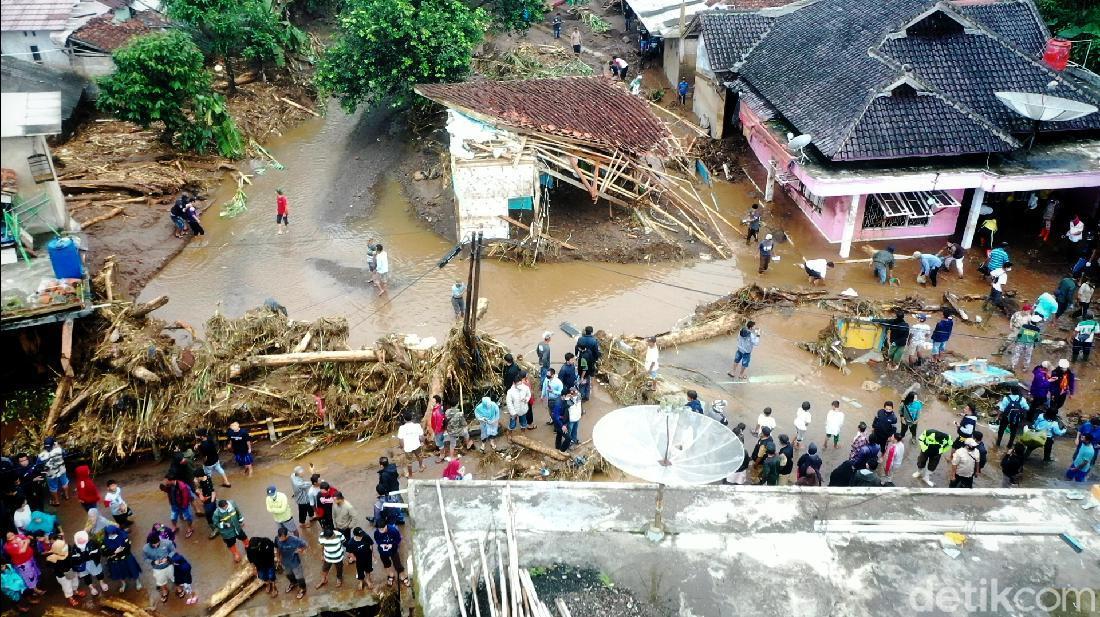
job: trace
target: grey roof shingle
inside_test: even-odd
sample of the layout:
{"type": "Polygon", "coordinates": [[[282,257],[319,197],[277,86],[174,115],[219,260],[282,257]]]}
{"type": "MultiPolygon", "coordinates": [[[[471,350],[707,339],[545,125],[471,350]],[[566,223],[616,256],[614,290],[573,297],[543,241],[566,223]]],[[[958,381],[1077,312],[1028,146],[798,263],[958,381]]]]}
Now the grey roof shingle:
{"type": "MultiPolygon", "coordinates": [[[[1022,54],[1046,33],[1038,22],[1026,23],[1019,5],[1029,0],[987,1],[969,16],[956,14],[951,4],[934,0],[821,0],[779,17],[740,67],[739,76],[799,132],[814,135],[813,145],[829,159],[846,160],[983,153],[1002,150],[1015,140],[1007,133],[1028,131],[1029,123],[1015,116],[994,97],[1001,90],[1042,92],[1049,81],[1061,78],[1048,68],[1022,54]],[[955,16],[979,28],[964,31],[962,27],[904,32],[909,23],[936,9],[944,13],[926,21],[952,24],[955,16]],[[916,101],[881,94],[905,75],[934,97],[916,101]],[[886,122],[897,123],[896,130],[886,130],[886,122]],[[1004,19],[996,18],[996,10],[1007,11],[1004,19]],[[945,132],[944,124],[956,128],[945,132]]],[[[1043,125],[1045,131],[1100,128],[1100,112],[1071,123],[1043,125]]],[[[1056,95],[1096,103],[1091,97],[1063,81],[1056,95]]]]}
{"type": "Polygon", "coordinates": [[[776,19],[752,13],[721,11],[701,13],[699,17],[703,41],[706,48],[711,69],[717,73],[732,71],[764,37],[776,19]]]}
{"type": "Polygon", "coordinates": [[[986,28],[1030,57],[1040,59],[1049,34],[1034,5],[1025,0],[958,0],[951,3],[952,8],[968,18],[979,22],[986,28]]]}

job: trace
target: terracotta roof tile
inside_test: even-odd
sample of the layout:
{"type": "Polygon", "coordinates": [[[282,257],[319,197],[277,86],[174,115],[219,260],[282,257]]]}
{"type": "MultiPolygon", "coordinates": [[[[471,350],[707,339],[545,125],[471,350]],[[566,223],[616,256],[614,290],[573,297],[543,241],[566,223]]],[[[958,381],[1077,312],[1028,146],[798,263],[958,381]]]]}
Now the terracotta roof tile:
{"type": "Polygon", "coordinates": [[[134,37],[148,33],[153,30],[140,20],[134,19],[116,22],[111,14],[105,14],[90,20],[83,26],[75,31],[71,36],[73,40],[103,51],[112,52],[122,47],[134,37]]]}
{"type": "Polygon", "coordinates": [[[507,126],[569,137],[639,154],[654,151],[663,153],[669,132],[663,123],[653,114],[645,100],[627,92],[622,85],[603,77],[564,77],[556,78],[500,82],[484,81],[449,84],[417,85],[416,90],[419,94],[444,105],[483,116],[507,126]]]}

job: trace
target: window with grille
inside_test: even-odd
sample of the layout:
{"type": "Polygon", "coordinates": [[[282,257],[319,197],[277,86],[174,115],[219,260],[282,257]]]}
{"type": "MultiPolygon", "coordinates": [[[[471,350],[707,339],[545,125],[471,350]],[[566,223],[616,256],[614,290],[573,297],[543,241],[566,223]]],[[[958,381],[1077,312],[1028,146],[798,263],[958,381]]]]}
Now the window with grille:
{"type": "Polygon", "coordinates": [[[867,199],[862,226],[863,229],[918,226],[927,226],[935,212],[950,207],[960,207],[959,201],[943,191],[918,191],[916,192],[871,194],[867,199]]]}

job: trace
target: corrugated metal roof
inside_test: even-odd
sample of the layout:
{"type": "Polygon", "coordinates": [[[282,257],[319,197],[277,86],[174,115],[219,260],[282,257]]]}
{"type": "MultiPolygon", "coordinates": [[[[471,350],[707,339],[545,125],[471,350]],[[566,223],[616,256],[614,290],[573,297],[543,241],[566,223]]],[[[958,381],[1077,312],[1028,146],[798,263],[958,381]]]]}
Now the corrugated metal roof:
{"type": "Polygon", "coordinates": [[[0,31],[57,31],[64,30],[77,2],[76,0],[0,0],[0,31]]]}
{"type": "Polygon", "coordinates": [[[61,92],[46,92],[42,93],[0,93],[0,138],[40,135],[53,135],[61,132],[61,92]]]}
{"type": "Polygon", "coordinates": [[[4,56],[0,61],[0,92],[15,93],[27,93],[60,91],[62,103],[61,112],[63,121],[69,120],[73,114],[75,109],[93,86],[89,80],[71,71],[64,71],[12,57],[4,56]]]}

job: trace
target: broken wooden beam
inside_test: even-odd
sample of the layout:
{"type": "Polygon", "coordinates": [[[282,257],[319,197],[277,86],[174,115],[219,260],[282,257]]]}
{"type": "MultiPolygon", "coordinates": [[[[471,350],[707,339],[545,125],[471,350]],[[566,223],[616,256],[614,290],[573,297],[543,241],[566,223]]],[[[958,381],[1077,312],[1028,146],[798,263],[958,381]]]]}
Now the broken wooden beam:
{"type": "Polygon", "coordinates": [[[221,604],[231,597],[244,585],[255,576],[255,569],[250,565],[247,564],[237,569],[228,579],[222,587],[211,596],[208,605],[210,608],[214,608],[221,604]]]}
{"type": "Polygon", "coordinates": [[[375,349],[369,348],[358,350],[339,350],[278,354],[258,355],[249,357],[247,363],[253,366],[262,366],[273,367],[315,363],[336,362],[374,362],[379,360],[379,352],[375,349]]]}
{"type": "MultiPolygon", "coordinates": [[[[555,243],[567,249],[574,250],[579,250],[575,246],[563,241],[552,237],[547,234],[539,234],[540,237],[555,243]]],[[[531,231],[531,228],[525,224],[506,215],[498,215],[498,218],[527,231],[531,231]]]]}
{"type": "Polygon", "coordinates": [[[570,457],[565,453],[539,443],[531,439],[518,434],[513,433],[508,437],[512,443],[559,461],[569,461],[570,457]]]}
{"type": "Polygon", "coordinates": [[[124,212],[124,207],[119,206],[114,208],[106,213],[92,218],[86,221],[78,223],[83,230],[94,225],[112,218],[124,212]]]}
{"type": "Polygon", "coordinates": [[[237,608],[248,600],[264,586],[264,582],[256,578],[246,585],[234,596],[210,616],[213,617],[227,617],[232,614],[237,608]]]}
{"type": "Polygon", "coordinates": [[[959,304],[959,299],[957,295],[951,292],[945,292],[943,296],[945,303],[951,307],[960,317],[965,322],[969,322],[970,320],[967,313],[959,304]]]}
{"type": "Polygon", "coordinates": [[[96,192],[104,190],[118,190],[125,191],[141,195],[149,194],[153,190],[145,185],[129,182],[105,180],[62,180],[58,182],[63,192],[68,193],[74,193],[96,192]]]}
{"type": "Polygon", "coordinates": [[[129,316],[134,319],[139,319],[143,318],[153,311],[163,306],[168,303],[169,299],[168,295],[162,295],[146,303],[134,305],[129,312],[129,316]]]}

